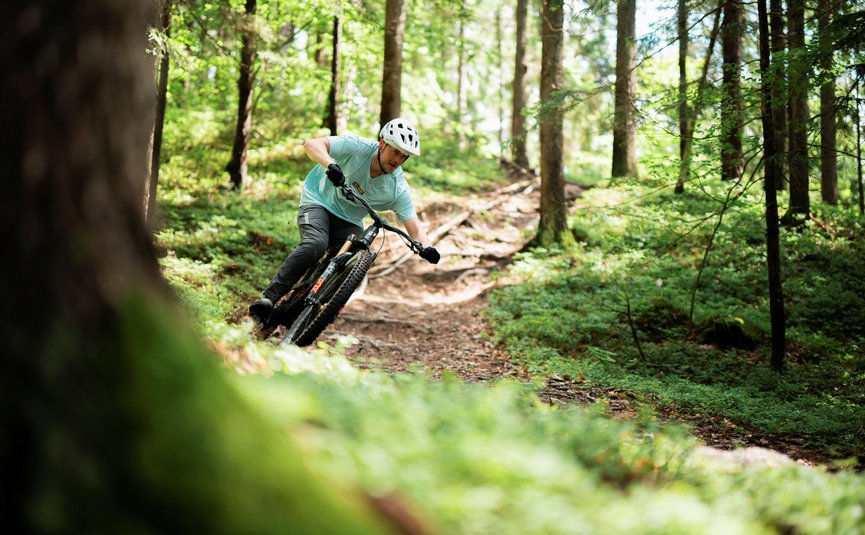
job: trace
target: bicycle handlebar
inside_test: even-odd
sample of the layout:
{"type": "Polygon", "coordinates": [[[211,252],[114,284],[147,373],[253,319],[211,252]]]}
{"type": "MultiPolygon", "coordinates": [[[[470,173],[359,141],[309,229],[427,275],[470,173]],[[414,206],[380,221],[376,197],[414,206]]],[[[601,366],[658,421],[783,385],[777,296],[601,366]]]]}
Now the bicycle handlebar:
{"type": "Polygon", "coordinates": [[[358,195],[348,185],[344,184],[338,187],[346,198],[351,201],[364,207],[377,226],[396,233],[409,242],[409,248],[417,254],[423,250],[423,244],[413,239],[409,234],[402,230],[387,223],[385,219],[380,216],[369,204],[366,200],[358,195]]]}

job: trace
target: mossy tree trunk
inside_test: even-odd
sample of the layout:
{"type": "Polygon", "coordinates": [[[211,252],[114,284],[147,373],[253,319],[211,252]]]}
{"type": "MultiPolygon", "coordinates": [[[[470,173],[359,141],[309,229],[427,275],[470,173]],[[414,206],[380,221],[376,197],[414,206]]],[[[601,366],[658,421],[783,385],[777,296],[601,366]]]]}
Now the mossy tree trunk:
{"type": "Polygon", "coordinates": [[[112,0],[65,2],[34,0],[6,5],[0,21],[0,105],[6,128],[0,149],[5,191],[0,200],[0,237],[4,245],[5,271],[1,278],[0,337],[4,346],[0,363],[0,519],[7,533],[96,533],[379,532],[366,510],[334,494],[303,469],[296,449],[279,429],[253,410],[228,382],[223,371],[194,335],[188,333],[161,277],[149,233],[145,227],[141,199],[146,173],[145,144],[151,130],[146,118],[153,103],[152,67],[145,53],[147,2],[112,0]]]}

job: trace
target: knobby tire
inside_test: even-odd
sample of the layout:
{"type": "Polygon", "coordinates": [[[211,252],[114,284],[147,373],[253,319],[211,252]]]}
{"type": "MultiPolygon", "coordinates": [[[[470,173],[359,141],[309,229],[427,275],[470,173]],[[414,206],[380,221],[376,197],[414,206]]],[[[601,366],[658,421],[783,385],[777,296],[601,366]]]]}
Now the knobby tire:
{"type": "Polygon", "coordinates": [[[299,346],[306,346],[313,342],[318,336],[337,316],[361,282],[372,264],[372,255],[368,250],[364,249],[355,253],[341,270],[333,275],[321,292],[322,299],[319,305],[308,305],[300,313],[289,331],[287,337],[290,341],[299,346]]]}

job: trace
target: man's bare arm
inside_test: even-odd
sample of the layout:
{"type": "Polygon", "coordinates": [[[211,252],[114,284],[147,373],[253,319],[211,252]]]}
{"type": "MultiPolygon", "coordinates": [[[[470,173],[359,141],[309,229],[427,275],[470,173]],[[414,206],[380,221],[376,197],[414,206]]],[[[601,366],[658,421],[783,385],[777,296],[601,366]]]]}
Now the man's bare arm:
{"type": "Polygon", "coordinates": [[[336,161],[329,154],[330,145],[329,140],[325,137],[311,139],[306,141],[303,146],[308,157],[325,168],[336,161]]]}
{"type": "Polygon", "coordinates": [[[426,247],[432,245],[428,236],[417,218],[413,218],[402,222],[410,236],[417,241],[421,242],[426,247]]]}

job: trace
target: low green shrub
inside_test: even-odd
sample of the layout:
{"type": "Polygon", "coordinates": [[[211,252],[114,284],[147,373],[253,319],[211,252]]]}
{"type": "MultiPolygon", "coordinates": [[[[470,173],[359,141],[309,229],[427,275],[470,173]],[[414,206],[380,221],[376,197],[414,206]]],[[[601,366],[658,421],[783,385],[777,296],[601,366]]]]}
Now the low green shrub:
{"type": "Polygon", "coordinates": [[[864,354],[865,279],[857,275],[865,252],[865,232],[860,224],[841,212],[822,214],[822,224],[783,232],[783,273],[788,332],[787,372],[780,376],[768,370],[770,331],[761,204],[744,194],[728,207],[721,224],[715,232],[719,204],[707,195],[676,196],[631,183],[587,192],[583,200],[587,206],[573,216],[573,228],[584,244],[566,253],[536,250],[518,255],[508,271],[522,283],[493,291],[486,314],[498,339],[534,371],[584,376],[592,384],[622,388],[653,395],[657,402],[722,417],[763,432],[809,433],[813,442],[834,447],[842,454],[863,454],[865,411],[864,354]],[[706,247],[711,237],[713,246],[706,257],[706,247]]]}

